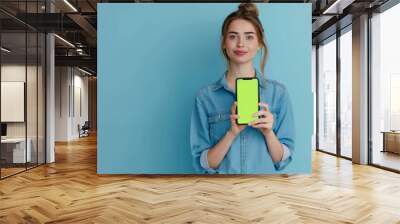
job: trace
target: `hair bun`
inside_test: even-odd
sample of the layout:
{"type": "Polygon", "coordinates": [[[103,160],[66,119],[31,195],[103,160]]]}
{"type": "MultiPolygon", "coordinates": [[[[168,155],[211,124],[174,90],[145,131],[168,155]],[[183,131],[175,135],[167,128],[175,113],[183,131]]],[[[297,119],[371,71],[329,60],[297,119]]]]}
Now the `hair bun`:
{"type": "Polygon", "coordinates": [[[251,3],[241,3],[238,7],[238,11],[242,12],[244,14],[249,14],[257,17],[259,16],[259,12],[257,6],[255,4],[251,3]]]}

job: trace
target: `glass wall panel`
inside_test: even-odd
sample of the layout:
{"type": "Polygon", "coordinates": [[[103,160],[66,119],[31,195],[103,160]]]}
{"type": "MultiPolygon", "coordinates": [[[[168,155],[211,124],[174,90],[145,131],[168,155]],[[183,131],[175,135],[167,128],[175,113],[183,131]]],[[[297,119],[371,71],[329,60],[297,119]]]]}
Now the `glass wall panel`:
{"type": "Polygon", "coordinates": [[[319,120],[318,125],[318,149],[332,153],[336,153],[336,37],[334,36],[324,43],[320,44],[318,48],[318,111],[319,120]]]}
{"type": "MultiPolygon", "coordinates": [[[[38,46],[38,34],[35,30],[27,28],[27,33],[27,144],[31,149],[31,161],[27,164],[28,168],[32,167],[37,166],[38,162],[38,100],[38,46]]],[[[28,1],[26,11],[28,13],[38,13],[39,9],[38,1],[28,1]]],[[[33,17],[30,21],[36,24],[39,17],[33,17]]]]}
{"type": "Polygon", "coordinates": [[[27,51],[28,55],[27,68],[27,114],[27,144],[31,152],[30,156],[31,156],[30,162],[27,164],[29,168],[37,165],[38,155],[37,133],[38,131],[37,118],[38,114],[37,111],[38,107],[37,106],[38,90],[37,85],[38,73],[38,69],[37,65],[38,61],[38,52],[37,45],[38,37],[36,32],[31,32],[27,33],[28,40],[27,51]]]}
{"type": "MultiPolygon", "coordinates": [[[[36,166],[45,163],[45,66],[46,55],[45,48],[46,43],[45,34],[33,27],[24,23],[12,16],[13,15],[23,16],[24,13],[45,13],[45,0],[39,1],[0,1],[0,7],[11,13],[7,14],[0,11],[0,43],[1,49],[0,66],[1,96],[0,100],[1,122],[0,167],[0,179],[36,166]]],[[[38,18],[33,15],[32,19],[38,18]]]]}
{"type": "Polygon", "coordinates": [[[350,158],[352,157],[352,36],[351,27],[349,27],[350,30],[346,31],[341,35],[340,40],[340,109],[341,131],[341,145],[340,149],[341,151],[341,155],[350,158]]]}
{"type": "Polygon", "coordinates": [[[26,161],[30,162],[31,152],[26,146],[26,106],[25,102],[26,94],[26,76],[27,72],[26,59],[26,35],[24,31],[17,33],[1,33],[1,46],[3,50],[1,50],[1,104],[0,108],[1,112],[2,135],[1,146],[1,172],[2,178],[22,171],[26,169],[26,161]]]}
{"type": "Polygon", "coordinates": [[[371,110],[372,163],[378,165],[393,169],[400,170],[400,65],[399,61],[400,43],[400,32],[398,32],[398,21],[400,21],[400,3],[384,12],[373,16],[371,20],[372,25],[371,29],[372,33],[372,53],[371,96],[371,110]]]}

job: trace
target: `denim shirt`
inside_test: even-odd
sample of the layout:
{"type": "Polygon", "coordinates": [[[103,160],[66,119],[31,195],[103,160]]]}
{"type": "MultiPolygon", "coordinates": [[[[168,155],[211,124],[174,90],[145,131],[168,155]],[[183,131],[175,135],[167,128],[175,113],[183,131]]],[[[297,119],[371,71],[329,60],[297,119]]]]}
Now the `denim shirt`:
{"type": "Polygon", "coordinates": [[[200,173],[241,174],[249,173],[253,174],[262,173],[272,173],[276,171],[284,169],[292,160],[295,142],[295,132],[292,107],[288,93],[284,85],[275,81],[266,79],[256,70],[256,75],[260,82],[259,89],[260,97],[260,101],[268,104],[270,112],[274,115],[273,131],[283,146],[284,152],[282,160],[274,163],[270,155],[266,141],[262,133],[257,129],[247,125],[234,140],[224,158],[216,169],[210,168],[208,164],[207,155],[210,148],[217,144],[230,128],[230,109],[235,99],[235,93],[228,87],[226,77],[227,72],[217,81],[200,89],[196,96],[191,118],[190,137],[191,152],[193,157],[194,168],[200,173]]]}

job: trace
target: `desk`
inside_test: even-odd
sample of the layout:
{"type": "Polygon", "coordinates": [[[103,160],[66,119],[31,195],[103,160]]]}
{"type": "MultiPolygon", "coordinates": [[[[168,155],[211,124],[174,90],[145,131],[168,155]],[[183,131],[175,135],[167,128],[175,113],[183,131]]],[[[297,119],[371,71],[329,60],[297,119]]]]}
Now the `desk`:
{"type": "Polygon", "coordinates": [[[398,131],[385,131],[380,133],[383,133],[383,151],[381,152],[390,152],[398,154],[400,154],[400,132],[398,131]]]}
{"type": "Polygon", "coordinates": [[[25,138],[7,138],[5,139],[1,139],[2,149],[2,153],[1,151],[2,156],[7,162],[14,163],[20,163],[31,162],[31,146],[32,142],[30,138],[27,138],[27,150],[25,150],[25,138]],[[24,160],[27,158],[27,161],[24,160]]]}

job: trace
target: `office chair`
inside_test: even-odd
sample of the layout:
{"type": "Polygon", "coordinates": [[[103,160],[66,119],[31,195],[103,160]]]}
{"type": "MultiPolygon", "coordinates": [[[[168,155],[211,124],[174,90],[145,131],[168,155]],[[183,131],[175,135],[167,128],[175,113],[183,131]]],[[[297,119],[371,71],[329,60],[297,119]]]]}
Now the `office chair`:
{"type": "Polygon", "coordinates": [[[86,137],[90,134],[88,134],[90,128],[89,121],[85,121],[84,125],[80,127],[79,123],[78,126],[79,134],[79,138],[82,137],[86,137]]]}

